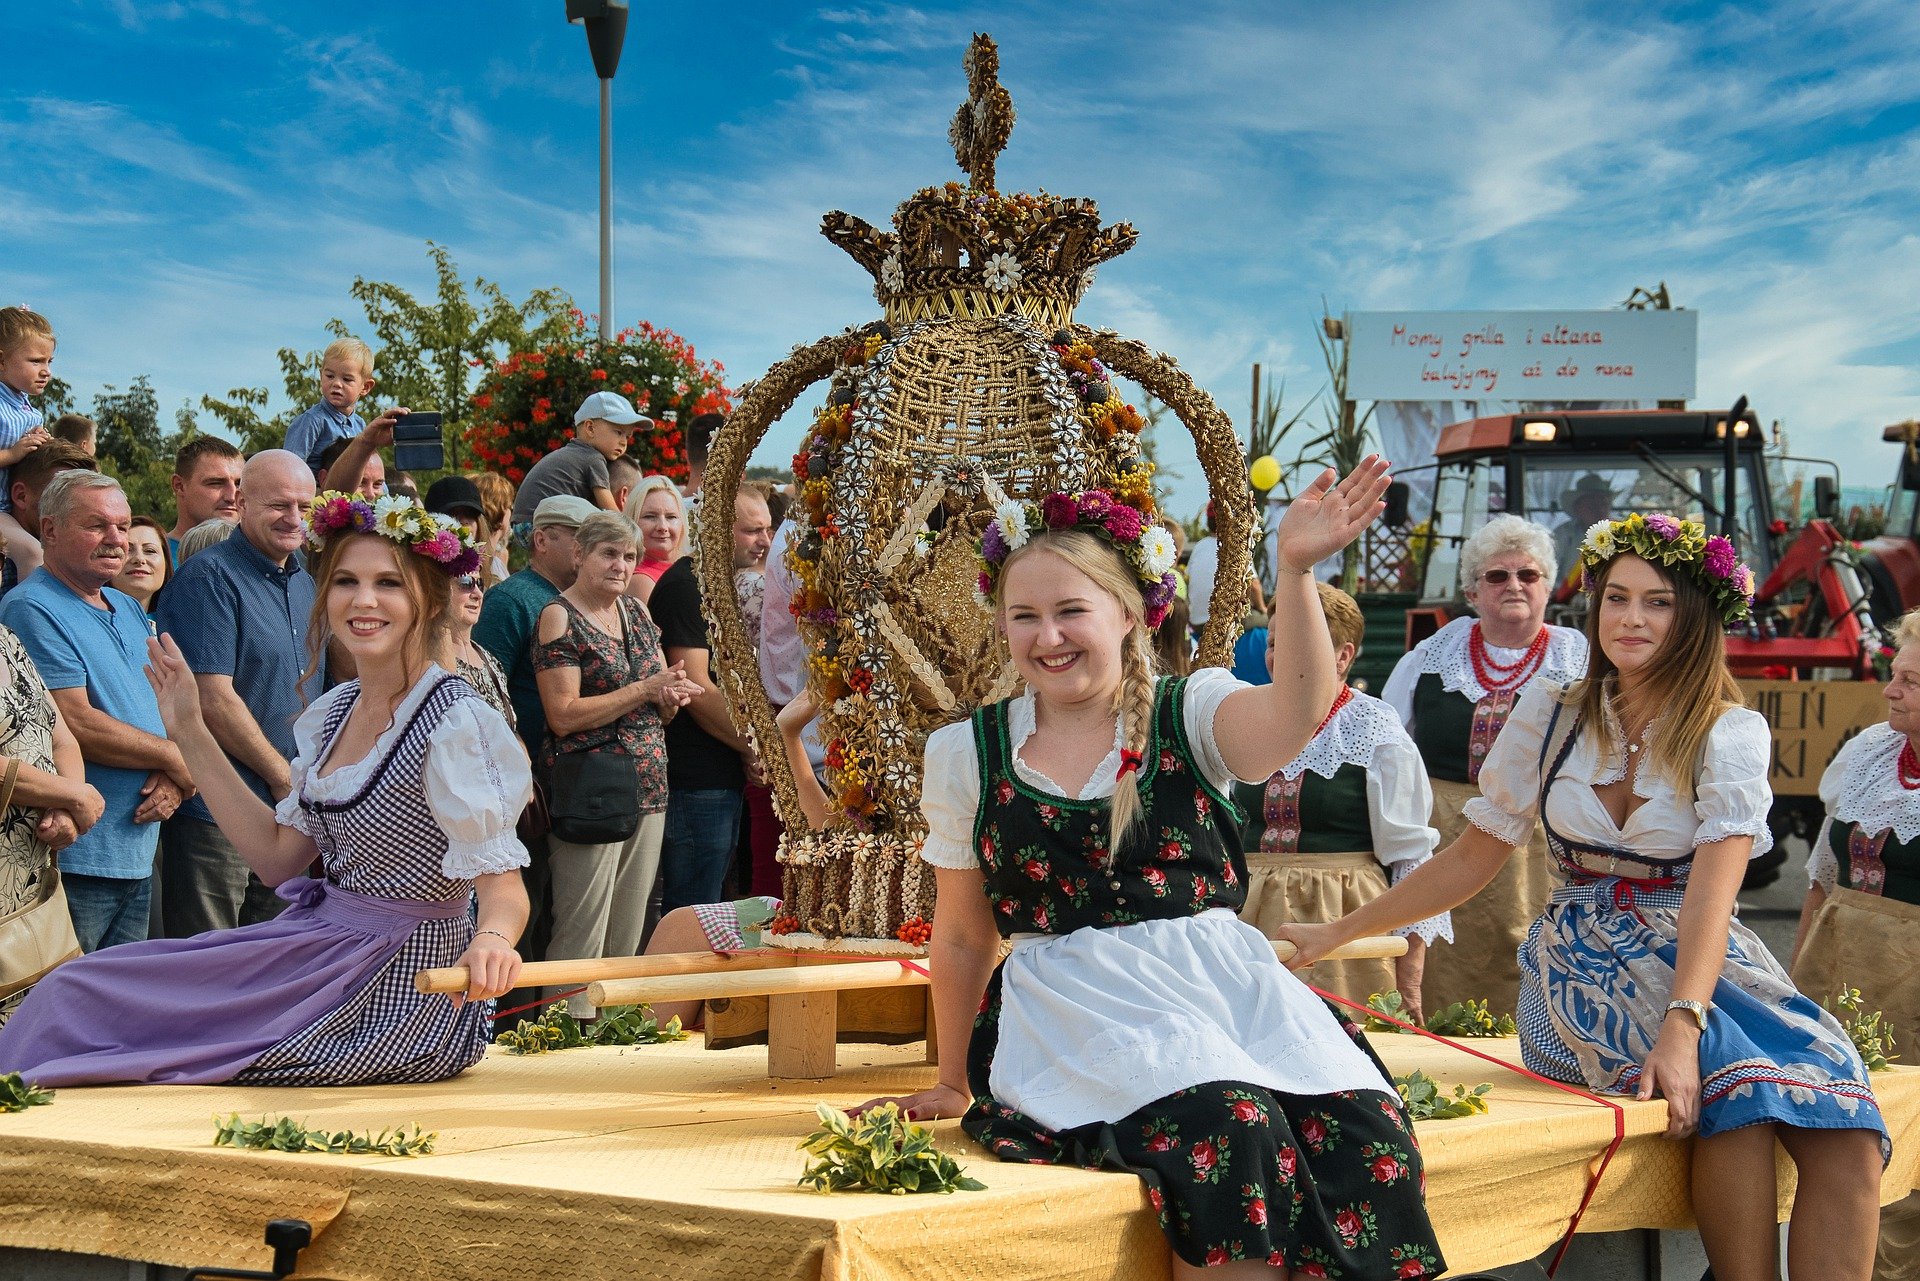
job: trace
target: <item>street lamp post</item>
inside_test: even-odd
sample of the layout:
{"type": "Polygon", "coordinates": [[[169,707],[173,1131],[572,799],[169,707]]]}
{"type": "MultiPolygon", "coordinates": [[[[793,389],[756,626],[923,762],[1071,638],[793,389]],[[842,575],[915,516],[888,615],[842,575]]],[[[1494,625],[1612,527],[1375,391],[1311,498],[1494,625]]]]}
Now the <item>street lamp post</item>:
{"type": "Polygon", "coordinates": [[[628,0],[567,0],[566,10],[569,23],[584,25],[595,70],[600,82],[600,277],[599,335],[602,343],[609,341],[612,330],[612,82],[616,72],[629,17],[628,0]]]}

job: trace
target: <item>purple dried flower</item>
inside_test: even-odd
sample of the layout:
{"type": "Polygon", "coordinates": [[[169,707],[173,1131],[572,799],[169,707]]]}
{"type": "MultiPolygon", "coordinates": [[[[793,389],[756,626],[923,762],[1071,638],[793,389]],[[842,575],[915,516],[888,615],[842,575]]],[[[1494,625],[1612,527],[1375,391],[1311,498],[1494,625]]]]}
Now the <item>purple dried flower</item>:
{"type": "Polygon", "coordinates": [[[1681,527],[1673,518],[1665,514],[1655,513],[1644,518],[1647,528],[1664,539],[1672,540],[1680,536],[1681,527]]]}
{"type": "Polygon", "coordinates": [[[1078,507],[1081,519],[1091,521],[1102,521],[1116,506],[1113,496],[1104,490],[1095,489],[1083,492],[1079,497],[1078,507]]]}
{"type": "Polygon", "coordinates": [[[1724,536],[1716,535],[1706,540],[1703,562],[1708,573],[1717,580],[1730,578],[1738,564],[1737,554],[1731,543],[1724,536]]]}
{"type": "Polygon", "coordinates": [[[982,537],[982,555],[991,563],[998,564],[1004,561],[1009,554],[1010,550],[998,522],[994,521],[988,524],[982,537]]]}

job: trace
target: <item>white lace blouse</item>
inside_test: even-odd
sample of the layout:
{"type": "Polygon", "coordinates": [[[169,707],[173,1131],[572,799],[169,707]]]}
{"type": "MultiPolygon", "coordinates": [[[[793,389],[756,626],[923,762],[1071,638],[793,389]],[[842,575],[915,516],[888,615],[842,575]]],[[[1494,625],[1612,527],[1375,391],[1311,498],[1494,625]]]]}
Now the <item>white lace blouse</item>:
{"type": "MultiPolygon", "coordinates": [[[[981,766],[975,744],[972,721],[968,720],[941,727],[930,735],[926,746],[922,803],[929,830],[920,857],[935,866],[965,871],[979,866],[973,837],[982,786],[981,766]]],[[[1198,768],[1215,790],[1228,795],[1235,776],[1220,756],[1212,725],[1225,697],[1246,686],[1223,668],[1200,668],[1188,678],[1184,701],[1184,728],[1198,768]]],[[[1014,770],[1030,786],[1062,797],[1072,794],[1021,759],[1020,748],[1036,727],[1033,695],[1024,691],[1010,702],[1008,717],[1014,770]]],[[[1121,749],[1119,721],[1116,717],[1113,746],[1074,799],[1087,800],[1111,796],[1117,780],[1121,749]]]]}
{"type": "MultiPolygon", "coordinates": [[[[1567,759],[1548,798],[1546,823],[1568,841],[1622,849],[1662,860],[1684,858],[1700,846],[1733,836],[1753,837],[1752,857],[1765,853],[1773,844],[1767,819],[1772,797],[1769,782],[1772,737],[1764,717],[1749,708],[1728,709],[1708,733],[1690,805],[1658,772],[1643,765],[1635,774],[1633,793],[1644,802],[1628,818],[1624,828],[1617,826],[1592,788],[1621,780],[1626,771],[1626,753],[1616,733],[1614,749],[1603,754],[1594,733],[1583,732],[1567,759]]],[[[1479,778],[1481,795],[1468,801],[1463,813],[1472,824],[1510,845],[1525,846],[1534,828],[1542,771],[1541,744],[1563,685],[1538,680],[1525,691],[1490,752],[1479,778]]],[[[1562,707],[1552,749],[1556,754],[1576,709],[1562,707]]],[[[1660,727],[1657,719],[1647,733],[1650,743],[1660,727]]]]}
{"type": "MultiPolygon", "coordinates": [[[[1486,693],[1473,670],[1468,643],[1476,619],[1465,617],[1454,619],[1415,646],[1397,663],[1380,695],[1408,726],[1414,721],[1414,691],[1422,675],[1439,674],[1444,691],[1461,694],[1476,704],[1486,693]]],[[[1538,683],[1567,683],[1585,677],[1588,665],[1588,644],[1581,631],[1547,624],[1547,647],[1539,670],[1529,682],[1529,688],[1538,683]]],[[[1523,659],[1526,649],[1487,645],[1487,653],[1495,663],[1509,667],[1523,659]]]]}
{"type": "MultiPolygon", "coordinates": [[[[1431,785],[1421,756],[1397,714],[1383,701],[1357,691],[1299,755],[1279,772],[1291,781],[1307,770],[1329,780],[1347,763],[1364,769],[1374,856],[1396,884],[1430,858],[1438,844],[1439,832],[1428,824],[1433,806],[1431,785]]],[[[1437,939],[1453,942],[1450,913],[1444,912],[1393,932],[1404,936],[1417,935],[1430,944],[1437,939]]]]}
{"type": "MultiPolygon", "coordinates": [[[[517,819],[532,794],[531,772],[524,748],[501,714],[478,697],[453,702],[433,732],[425,759],[423,784],[429,806],[449,845],[440,870],[449,878],[463,879],[526,867],[530,860],[515,831],[517,819]]],[[[431,664],[426,673],[397,706],[391,723],[364,757],[322,776],[313,770],[327,744],[320,742],[328,712],[353,687],[339,686],[314,702],[294,723],[296,755],[291,765],[292,790],[275,808],[278,823],[314,836],[318,827],[298,804],[302,795],[317,803],[351,798],[387,756],[421,704],[446,672],[431,664]]]]}
{"type": "Polygon", "coordinates": [[[1898,758],[1907,738],[1883,722],[1866,728],[1844,744],[1822,776],[1818,792],[1826,813],[1809,858],[1809,882],[1831,893],[1837,884],[1838,864],[1828,842],[1833,824],[1859,824],[1871,835],[1891,830],[1901,844],[1920,836],[1920,791],[1909,790],[1898,784],[1898,758]]]}

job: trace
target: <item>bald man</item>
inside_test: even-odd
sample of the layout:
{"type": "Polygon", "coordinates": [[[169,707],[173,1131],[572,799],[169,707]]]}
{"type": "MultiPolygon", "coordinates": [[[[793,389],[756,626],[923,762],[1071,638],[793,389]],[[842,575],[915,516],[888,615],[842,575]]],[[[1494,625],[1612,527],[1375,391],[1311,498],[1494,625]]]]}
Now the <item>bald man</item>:
{"type": "MultiPolygon", "coordinates": [[[[270,449],[254,455],[241,469],[238,534],[188,560],[170,581],[157,606],[157,627],[175,638],[196,678],[207,724],[243,780],[266,803],[273,806],[290,791],[289,766],[294,753],[293,721],[322,688],[319,673],[300,679],[309,664],[308,633],[316,588],[299,555],[316,491],[312,472],[298,454],[270,449]]],[[[181,937],[271,918],[284,905],[254,876],[215,825],[203,801],[196,796],[162,829],[162,922],[167,936],[181,937]]]]}

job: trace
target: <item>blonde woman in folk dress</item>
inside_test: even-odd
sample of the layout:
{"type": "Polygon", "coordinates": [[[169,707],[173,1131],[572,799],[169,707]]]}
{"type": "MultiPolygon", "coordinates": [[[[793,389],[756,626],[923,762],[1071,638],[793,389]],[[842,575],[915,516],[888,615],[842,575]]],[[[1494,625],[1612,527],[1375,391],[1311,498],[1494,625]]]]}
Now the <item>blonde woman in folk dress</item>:
{"type": "Polygon", "coordinates": [[[1775,1140],[1799,1167],[1787,1261],[1793,1281],[1864,1281],[1871,1269],[1881,1170],[1891,1147],[1863,1065],[1839,1023],[1800,992],[1761,942],[1731,915],[1747,860],[1767,849],[1771,740],[1764,718],[1743,706],[1725,663],[1725,625],[1747,616],[1753,578],[1726,540],[1668,516],[1635,516],[1594,525],[1582,546],[1593,657],[1583,680],[1568,688],[1538,682],[1515,708],[1481,775],[1482,797],[1468,804],[1469,830],[1421,869],[1340,923],[1284,928],[1308,962],[1347,939],[1412,921],[1469,898],[1544,824],[1559,884],[1525,942],[1519,1019],[1524,1062],[1531,1070],[1599,1092],[1666,1099],[1670,1137],[1691,1139],[1692,1206],[1717,1281],[1772,1281],[1777,1275],[1775,1140]]]}
{"type": "MultiPolygon", "coordinates": [[[[1476,617],[1456,619],[1414,647],[1396,666],[1380,695],[1404,721],[1425,763],[1435,797],[1432,821],[1444,846],[1468,827],[1463,810],[1480,792],[1478,781],[1487,756],[1520,698],[1535,681],[1565,684],[1585,674],[1588,642],[1578,631],[1544,623],[1547,602],[1558,572],[1552,534],[1517,516],[1497,516],[1461,547],[1461,588],[1476,617]]],[[[1515,953],[1551,889],[1544,832],[1535,831],[1524,858],[1511,859],[1487,887],[1453,912],[1454,942],[1429,953],[1422,984],[1429,1010],[1467,999],[1485,999],[1496,1014],[1514,1011],[1521,979],[1515,953]]]]}
{"type": "MultiPolygon", "coordinates": [[[[1270,934],[1289,921],[1330,922],[1370,901],[1431,857],[1438,835],[1426,824],[1433,798],[1419,753],[1390,706],[1344,684],[1364,634],[1364,618],[1352,596],[1322,582],[1316,587],[1328,626],[1337,676],[1343,683],[1323,723],[1301,755],[1262,784],[1236,783],[1234,796],[1246,819],[1241,841],[1249,867],[1247,899],[1241,918],[1270,934]]],[[[1314,986],[1358,1003],[1377,992],[1399,991],[1411,1018],[1422,1017],[1422,971],[1430,942],[1452,939],[1450,916],[1445,913],[1394,932],[1408,937],[1409,951],[1395,960],[1324,961],[1303,976],[1314,986]]],[[[1276,630],[1270,617],[1266,661],[1270,676],[1277,669],[1276,630]]]]}
{"type": "Polygon", "coordinates": [[[929,737],[923,803],[930,830],[923,856],[937,868],[933,1001],[944,1044],[938,1085],[898,1101],[912,1117],[952,1116],[1001,1160],[1126,1169],[1141,1178],[1173,1249],[1175,1275],[1273,1276],[1429,1277],[1443,1268],[1422,1200],[1419,1159],[1401,1102],[1362,1036],[1276,963],[1270,942],[1236,917],[1245,881],[1230,784],[1265,779],[1304,748],[1338,688],[1309,569],[1375,518],[1386,465],[1371,458],[1336,487],[1330,469],[1289,510],[1279,532],[1279,652],[1288,656],[1271,686],[1245,686],[1220,669],[1155,680],[1149,637],[1174,593],[1171,540],[1103,491],[1049,495],[1037,508],[1007,503],[983,536],[983,585],[1026,691],[929,737]]]}
{"type": "MultiPolygon", "coordinates": [[[[1859,989],[1865,1008],[1882,1012],[1893,1025],[1904,1062],[1914,1059],[1912,1048],[1920,1039],[1920,610],[1903,616],[1894,637],[1897,649],[1885,690],[1888,721],[1869,727],[1845,744],[1823,775],[1819,790],[1827,815],[1810,852],[1809,881],[1792,967],[1793,980],[1805,993],[1831,1007],[1843,986],[1859,989]]],[[[1920,1192],[1882,1209],[1875,1272],[1876,1281],[1920,1280],[1920,1192]]]]}

